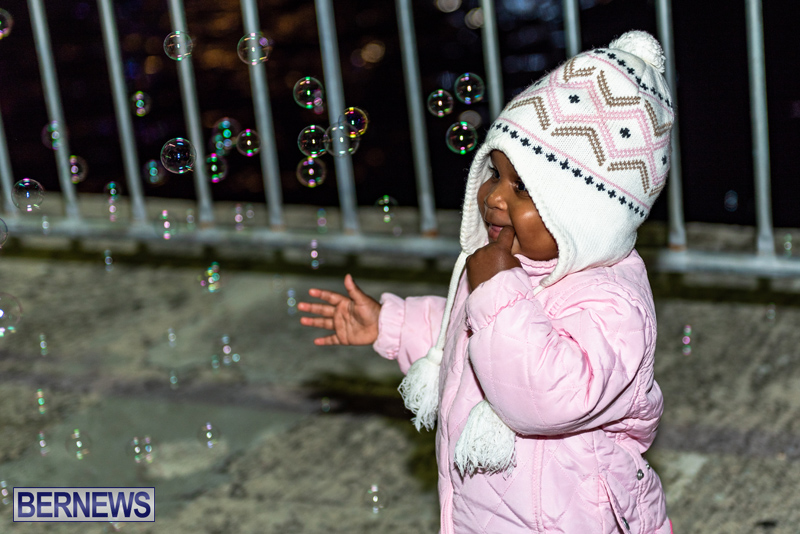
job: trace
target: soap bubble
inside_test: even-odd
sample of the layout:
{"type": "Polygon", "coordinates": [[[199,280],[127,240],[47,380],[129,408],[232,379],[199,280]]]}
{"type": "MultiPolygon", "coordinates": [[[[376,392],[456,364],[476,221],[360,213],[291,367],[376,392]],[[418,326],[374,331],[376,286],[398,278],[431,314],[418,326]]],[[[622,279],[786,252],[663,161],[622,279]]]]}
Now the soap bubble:
{"type": "Polygon", "coordinates": [[[287,313],[290,315],[295,315],[297,312],[297,308],[296,291],[292,288],[287,289],[287,313]]]}
{"type": "Polygon", "coordinates": [[[376,201],[375,204],[380,210],[380,214],[382,218],[384,223],[390,223],[393,219],[395,214],[393,208],[399,204],[395,199],[388,195],[384,195],[376,201]]]}
{"type": "Polygon", "coordinates": [[[170,216],[168,210],[162,210],[159,219],[159,227],[162,234],[163,239],[168,240],[175,234],[176,230],[176,225],[174,221],[170,216]]]}
{"type": "Polygon", "coordinates": [[[427,103],[427,107],[430,113],[438,117],[442,117],[450,114],[453,110],[454,101],[452,96],[448,91],[441,89],[437,89],[428,95],[427,103]]]}
{"type": "Polygon", "coordinates": [[[42,224],[41,222],[42,231],[43,235],[49,235],[50,231],[50,224],[47,216],[45,215],[43,216],[42,217],[42,224]]]}
{"type": "Polygon", "coordinates": [[[0,40],[1,40],[9,35],[13,27],[13,18],[10,13],[3,9],[0,9],[0,40]]]}
{"type": "MultiPolygon", "coordinates": [[[[784,257],[792,257],[792,234],[785,234],[784,239],[783,247],[784,251],[784,257]]],[[[0,235],[0,246],[2,246],[2,238],[0,235]]]]}
{"type": "Polygon", "coordinates": [[[152,99],[148,94],[142,91],[136,91],[131,97],[131,101],[135,115],[139,117],[143,117],[148,114],[151,108],[152,99]]]}
{"type": "Polygon", "coordinates": [[[0,249],[6,241],[9,235],[9,233],[7,225],[1,218],[0,221],[0,249]]]}
{"type": "Polygon", "coordinates": [[[380,489],[377,484],[372,484],[365,494],[365,502],[369,511],[370,511],[374,514],[378,514],[386,506],[387,502],[385,491],[380,489]]]}
{"type": "Polygon", "coordinates": [[[458,77],[454,84],[454,91],[456,98],[467,105],[479,102],[483,99],[485,91],[485,86],[481,77],[473,73],[467,72],[458,77]]]}
{"type": "Polygon", "coordinates": [[[260,135],[254,130],[249,128],[244,130],[237,136],[236,145],[237,150],[243,155],[250,157],[256,155],[260,151],[261,143],[260,135]]]}
{"type": "Polygon", "coordinates": [[[106,272],[111,272],[113,269],[113,258],[110,250],[105,250],[104,253],[104,263],[106,272]]]}
{"type": "Polygon", "coordinates": [[[732,212],[738,210],[738,196],[737,192],[733,190],[730,190],[725,193],[724,200],[724,207],[726,211],[732,212]]]}
{"type": "Polygon", "coordinates": [[[48,345],[47,343],[45,334],[40,334],[39,338],[40,340],[39,344],[40,350],[40,354],[45,357],[48,353],[48,345]]]}
{"type": "Polygon", "coordinates": [[[227,177],[228,167],[226,159],[222,156],[215,153],[210,153],[206,159],[206,168],[209,178],[212,183],[218,183],[222,181],[227,177]]]}
{"type": "Polygon", "coordinates": [[[692,326],[687,324],[683,328],[682,338],[681,341],[683,346],[682,351],[683,355],[687,356],[691,355],[692,350],[691,346],[692,326]]]}
{"type": "Polygon", "coordinates": [[[241,126],[237,120],[228,117],[224,117],[215,123],[210,144],[211,152],[223,155],[227,155],[233,147],[241,130],[241,126]]]}
{"type": "Polygon", "coordinates": [[[43,143],[45,147],[52,150],[56,150],[60,148],[62,139],[61,129],[59,123],[56,121],[51,121],[42,128],[41,137],[43,143]]]}
{"type": "Polygon", "coordinates": [[[458,121],[461,122],[466,122],[476,129],[480,127],[483,123],[483,119],[481,115],[476,110],[470,109],[459,114],[458,121]]]}
{"type": "Polygon", "coordinates": [[[173,390],[177,390],[179,387],[179,378],[178,371],[174,369],[171,369],[169,375],[169,380],[170,388],[173,390]]]}
{"type": "Polygon", "coordinates": [[[156,442],[149,436],[133,437],[129,442],[126,450],[129,456],[131,456],[135,463],[140,464],[144,463],[149,464],[155,460],[156,456],[156,442]]]}
{"type": "Polygon", "coordinates": [[[83,459],[90,454],[92,441],[87,434],[76,428],[70,434],[65,441],[65,448],[69,454],[79,460],[83,459]]]}
{"type": "Polygon", "coordinates": [[[315,270],[318,269],[321,264],[321,260],[318,241],[316,239],[312,239],[309,246],[309,253],[311,260],[311,268],[315,270]]]}
{"type": "Polygon", "coordinates": [[[42,389],[37,389],[36,397],[36,401],[38,412],[43,416],[46,412],[46,401],[44,397],[44,393],[42,389]]]}
{"type": "Polygon", "coordinates": [[[357,151],[360,141],[357,130],[352,125],[345,121],[340,117],[339,123],[330,126],[326,131],[324,142],[326,151],[333,156],[338,157],[342,157],[348,154],[352,154],[357,151]]]}
{"type": "Polygon", "coordinates": [[[105,185],[104,191],[106,195],[112,198],[118,198],[121,192],[118,182],[112,181],[105,185]]]}
{"type": "Polygon", "coordinates": [[[317,227],[318,233],[327,233],[327,213],[324,208],[320,208],[317,212],[317,227]]]}
{"type": "Polygon", "coordinates": [[[5,506],[11,504],[13,500],[13,488],[9,482],[5,480],[0,480],[0,503],[5,506]]]}
{"type": "Polygon", "coordinates": [[[23,312],[21,304],[17,298],[7,293],[0,292],[0,337],[16,332],[16,327],[22,316],[23,312]]]}
{"type": "Polygon", "coordinates": [[[47,441],[46,435],[43,430],[38,432],[37,439],[37,443],[39,450],[41,456],[47,456],[50,451],[47,441]]]}
{"type": "Polygon", "coordinates": [[[162,186],[166,181],[167,175],[163,167],[159,161],[154,159],[151,159],[144,164],[142,171],[144,182],[152,186],[162,186]]]}
{"type": "Polygon", "coordinates": [[[448,130],[446,136],[446,144],[451,151],[462,155],[471,151],[476,147],[478,134],[476,130],[468,122],[455,122],[448,130]]]}
{"type": "Polygon", "coordinates": [[[160,158],[162,164],[167,171],[177,174],[182,174],[190,171],[195,163],[196,152],[191,142],[183,138],[173,138],[165,143],[162,148],[160,158]]]}
{"type": "Polygon", "coordinates": [[[220,429],[208,422],[207,422],[198,429],[197,436],[198,441],[204,446],[210,449],[217,445],[222,436],[220,429]]]}
{"type": "Polygon", "coordinates": [[[40,208],[43,201],[45,192],[43,186],[38,182],[29,178],[24,178],[16,183],[12,190],[12,200],[15,206],[27,212],[40,208]]]}
{"type": "Polygon", "coordinates": [[[163,47],[168,58],[179,61],[190,57],[193,49],[193,43],[191,38],[188,33],[180,31],[175,31],[166,36],[163,45],[163,47]]]}
{"type": "Polygon", "coordinates": [[[299,182],[304,186],[311,188],[317,187],[323,183],[326,177],[327,171],[325,163],[317,158],[310,157],[301,160],[296,169],[296,176],[299,182]]]}
{"type": "Polygon", "coordinates": [[[351,138],[363,135],[366,131],[369,123],[368,115],[362,109],[355,107],[350,107],[344,110],[343,114],[345,122],[351,125],[355,131],[350,133],[351,138]]]}
{"type": "Polygon", "coordinates": [[[247,64],[254,65],[267,61],[272,50],[273,44],[271,40],[266,37],[260,32],[256,33],[249,33],[243,36],[239,41],[237,49],[237,53],[240,59],[247,64]]]}
{"type": "Polygon", "coordinates": [[[776,305],[773,303],[769,303],[766,309],[765,314],[765,319],[768,321],[774,321],[776,317],[776,305]]]}
{"type": "Polygon", "coordinates": [[[325,130],[321,126],[311,125],[303,129],[298,136],[297,142],[299,150],[305,155],[311,157],[317,157],[325,153],[324,139],[326,134],[325,130]]]}
{"type": "Polygon", "coordinates": [[[210,293],[215,293],[221,289],[221,281],[220,266],[218,262],[213,262],[210,266],[205,269],[202,275],[199,276],[200,286],[206,291],[210,293]]]}
{"type": "Polygon", "coordinates": [[[77,184],[85,180],[88,170],[88,165],[82,157],[74,155],[71,155],[69,159],[70,177],[73,184],[77,184]]]}
{"type": "Polygon", "coordinates": [[[304,77],[297,81],[294,86],[293,93],[295,102],[303,108],[309,109],[321,107],[323,104],[324,91],[321,82],[315,78],[311,77],[304,77]]]}

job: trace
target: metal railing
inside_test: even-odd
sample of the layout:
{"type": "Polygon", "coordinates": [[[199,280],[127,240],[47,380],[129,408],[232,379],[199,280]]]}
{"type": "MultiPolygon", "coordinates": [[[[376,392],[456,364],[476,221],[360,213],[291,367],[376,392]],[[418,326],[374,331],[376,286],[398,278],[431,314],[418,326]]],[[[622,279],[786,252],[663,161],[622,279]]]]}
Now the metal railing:
{"type": "MultiPolygon", "coordinates": [[[[677,121],[672,130],[672,165],[668,189],[669,246],[649,256],[652,268],[680,272],[707,270],[736,272],[764,276],[788,276],[800,274],[800,261],[775,255],[770,196],[770,173],[761,0],[745,0],[755,181],[757,237],[754,254],[705,253],[688,248],[682,201],[681,161],[677,121]]],[[[456,239],[437,237],[438,227],[430,159],[425,131],[425,116],[411,0],[395,0],[409,117],[418,200],[420,235],[391,239],[365,234],[360,228],[351,156],[334,157],[341,214],[341,231],[327,234],[320,246],[331,250],[352,253],[371,252],[429,257],[455,256],[460,251],[456,239]]],[[[197,231],[178,235],[174,239],[209,244],[238,241],[266,247],[306,247],[308,235],[286,227],[276,146],[265,66],[261,62],[249,67],[256,123],[263,141],[260,156],[269,224],[244,234],[229,232],[215,224],[213,204],[205,165],[199,164],[193,168],[199,223],[197,231]]],[[[115,225],[113,235],[142,241],[160,239],[155,222],[146,220],[146,200],[140,181],[136,144],[131,122],[113,0],[98,0],[100,17],[126,178],[131,204],[131,224],[121,230],[115,225]]],[[[82,219],[69,169],[69,140],[66,127],[61,127],[61,149],[54,150],[65,213],[64,217],[50,222],[49,233],[79,238],[109,236],[109,225],[82,219]]],[[[345,102],[332,0],[315,0],[320,46],[330,122],[335,123],[345,102]]],[[[43,0],[28,0],[49,121],[65,126],[43,0]]],[[[503,105],[503,85],[494,0],[481,0],[484,62],[491,116],[498,115],[503,105]]],[[[0,115],[0,186],[3,197],[2,204],[10,231],[22,235],[42,232],[39,223],[19,215],[11,200],[13,182],[8,147],[0,115]]],[[[191,57],[176,62],[187,132],[193,138],[202,139],[199,108],[191,57]]],[[[667,56],[666,77],[674,92],[676,83],[670,0],[655,0],[658,34],[667,56]]],[[[565,46],[569,57],[581,51],[579,0],[563,0],[565,46]]],[[[260,32],[257,0],[241,0],[244,33],[260,32]]],[[[183,0],[167,0],[172,30],[186,32],[187,26],[183,0]]],[[[205,161],[204,144],[196,142],[197,162],[205,161]]]]}

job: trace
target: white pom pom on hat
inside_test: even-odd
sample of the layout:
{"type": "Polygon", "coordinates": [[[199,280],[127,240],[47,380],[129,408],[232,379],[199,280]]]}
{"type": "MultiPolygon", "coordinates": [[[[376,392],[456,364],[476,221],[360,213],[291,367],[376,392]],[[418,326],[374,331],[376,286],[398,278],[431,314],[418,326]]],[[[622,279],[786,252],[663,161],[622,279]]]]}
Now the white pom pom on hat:
{"type": "Polygon", "coordinates": [[[665,65],[666,59],[662,48],[659,42],[653,36],[646,32],[637,30],[627,32],[611,42],[607,48],[621,50],[627,52],[638,57],[655,68],[662,75],[665,71],[665,65]]]}

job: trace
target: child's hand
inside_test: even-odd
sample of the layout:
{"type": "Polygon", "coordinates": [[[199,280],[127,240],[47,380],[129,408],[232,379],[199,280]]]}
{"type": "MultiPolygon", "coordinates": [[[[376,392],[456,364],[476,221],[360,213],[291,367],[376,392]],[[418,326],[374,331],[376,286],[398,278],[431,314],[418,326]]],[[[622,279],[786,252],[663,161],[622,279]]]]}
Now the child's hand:
{"type": "Polygon", "coordinates": [[[299,320],[302,325],[334,330],[333,334],[315,339],[314,344],[319,345],[366,345],[374,343],[378,335],[378,319],[381,308],[381,304],[361,291],[355,283],[351,275],[347,274],[343,282],[350,298],[334,292],[313,288],[307,293],[311,296],[325,301],[329,304],[298,302],[298,310],[311,313],[321,317],[303,317],[299,320]]]}
{"type": "Polygon", "coordinates": [[[466,265],[468,282],[471,290],[488,280],[499,272],[521,266],[520,262],[511,252],[515,236],[515,232],[513,226],[506,226],[500,232],[496,241],[490,243],[474,252],[467,260],[466,265]]]}

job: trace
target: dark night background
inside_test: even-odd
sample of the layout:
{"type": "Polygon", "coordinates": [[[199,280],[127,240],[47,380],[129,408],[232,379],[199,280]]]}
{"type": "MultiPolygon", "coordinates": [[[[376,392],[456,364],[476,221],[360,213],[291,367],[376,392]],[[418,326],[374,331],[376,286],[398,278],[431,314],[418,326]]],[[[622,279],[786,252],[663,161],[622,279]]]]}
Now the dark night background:
{"type": "MultiPolygon", "coordinates": [[[[744,1],[700,2],[693,0],[673,0],[673,27],[678,78],[676,92],[680,124],[686,220],[742,224],[755,224],[744,1]],[[738,209],[726,211],[723,198],[729,189],[738,192],[738,209]]],[[[391,195],[402,205],[415,205],[416,194],[394,1],[385,0],[339,0],[334,3],[347,105],[363,108],[370,116],[370,125],[353,160],[359,205],[371,205],[383,194],[391,195]],[[360,51],[371,43],[385,50],[377,63],[360,61],[360,51]]],[[[78,191],[100,193],[110,180],[125,181],[96,2],[79,0],[45,0],[71,151],[88,161],[88,178],[77,186],[78,191]]],[[[311,0],[260,0],[260,25],[275,44],[267,69],[285,203],[324,205],[338,204],[332,160],[325,156],[330,176],[324,185],[312,190],[302,187],[293,175],[301,156],[295,138],[306,124],[327,125],[327,113],[319,116],[294,104],[291,89],[300,77],[310,75],[323,81],[314,4],[311,0]]],[[[800,53],[795,32],[800,10],[794,0],[764,1],[764,18],[774,225],[800,228],[797,148],[800,137],[800,53]]],[[[129,93],[145,91],[153,98],[152,111],[143,118],[133,117],[141,163],[157,157],[165,140],[186,135],[175,63],[164,55],[162,41],[171,30],[166,0],[116,0],[115,7],[129,93]]],[[[0,42],[0,101],[15,179],[34,178],[51,191],[59,189],[53,154],[41,144],[41,129],[48,121],[26,1],[2,0],[0,6],[14,16],[14,30],[0,42]]],[[[248,69],[236,56],[236,45],[243,32],[238,0],[185,0],[189,32],[195,43],[193,61],[204,130],[209,133],[219,117],[234,117],[245,127],[255,128],[248,69]]],[[[497,0],[506,100],[565,59],[561,0],[497,0]]],[[[479,4],[477,0],[464,0],[455,12],[443,13],[432,0],[413,2],[424,96],[440,86],[451,91],[454,77],[469,70],[484,76],[480,29],[469,29],[464,16],[479,4]]],[[[602,46],[630,28],[657,33],[653,0],[581,0],[581,28],[583,48],[602,46]]],[[[470,107],[457,102],[455,112],[446,118],[426,117],[437,207],[459,208],[471,155],[454,155],[444,144],[445,130],[464,111],[472,107],[483,116],[482,133],[490,122],[487,101],[470,107]]],[[[248,159],[234,151],[228,157],[230,172],[225,182],[210,185],[214,199],[264,202],[259,158],[248,159]]],[[[166,185],[144,187],[147,196],[194,197],[192,175],[170,175],[166,185]]],[[[666,219],[666,193],[653,210],[652,219],[666,219]]]]}

